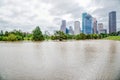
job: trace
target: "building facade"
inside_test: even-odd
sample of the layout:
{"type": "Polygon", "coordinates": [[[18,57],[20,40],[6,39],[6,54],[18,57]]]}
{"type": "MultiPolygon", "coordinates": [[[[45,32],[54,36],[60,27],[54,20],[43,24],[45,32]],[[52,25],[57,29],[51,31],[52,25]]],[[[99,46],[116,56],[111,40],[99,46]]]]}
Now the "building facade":
{"type": "Polygon", "coordinates": [[[93,33],[96,34],[98,33],[97,28],[97,22],[96,18],[93,18],[93,33]]]}
{"type": "Polygon", "coordinates": [[[93,32],[93,30],[92,25],[93,27],[92,20],[92,16],[86,13],[83,13],[82,16],[82,32],[85,34],[92,34],[93,32]]]}
{"type": "Polygon", "coordinates": [[[69,30],[70,29],[66,28],[66,34],[69,34],[69,30]]]}
{"type": "Polygon", "coordinates": [[[75,35],[80,34],[81,29],[80,28],[80,22],[79,21],[75,21],[74,24],[74,33],[75,35]]]}
{"type": "Polygon", "coordinates": [[[98,32],[100,35],[100,31],[103,30],[103,23],[98,23],[98,32]]]}
{"type": "Polygon", "coordinates": [[[110,33],[116,32],[116,11],[113,11],[109,13],[109,33],[110,33]]]}
{"type": "Polygon", "coordinates": [[[62,22],[61,26],[60,31],[64,31],[62,32],[66,33],[66,20],[62,20],[62,22]]]}
{"type": "Polygon", "coordinates": [[[74,35],[74,31],[72,27],[73,26],[69,26],[69,33],[70,35],[74,35]]]}
{"type": "Polygon", "coordinates": [[[98,32],[101,34],[102,33],[106,34],[107,33],[107,29],[102,29],[98,32]]]}

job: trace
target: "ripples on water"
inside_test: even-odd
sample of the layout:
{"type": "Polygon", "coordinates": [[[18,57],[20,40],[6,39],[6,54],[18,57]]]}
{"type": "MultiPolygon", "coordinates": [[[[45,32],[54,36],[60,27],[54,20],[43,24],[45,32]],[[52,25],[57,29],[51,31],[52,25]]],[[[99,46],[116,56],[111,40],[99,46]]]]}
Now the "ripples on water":
{"type": "Polygon", "coordinates": [[[1,78],[3,78],[5,80],[116,80],[119,78],[120,70],[120,42],[118,41],[107,41],[93,40],[89,41],[85,40],[86,41],[78,41],[58,42],[13,42],[15,43],[10,42],[4,43],[6,42],[0,42],[0,70],[1,78]]]}

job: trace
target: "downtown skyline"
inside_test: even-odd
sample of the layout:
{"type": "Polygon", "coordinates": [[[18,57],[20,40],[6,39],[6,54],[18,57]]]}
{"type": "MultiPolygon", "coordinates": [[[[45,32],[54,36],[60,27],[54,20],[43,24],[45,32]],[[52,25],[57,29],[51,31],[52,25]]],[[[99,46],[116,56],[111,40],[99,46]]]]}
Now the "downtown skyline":
{"type": "Polygon", "coordinates": [[[69,30],[67,26],[66,27],[67,21],[66,20],[62,20],[62,23],[60,27],[60,31],[65,32],[63,33],[69,34],[67,33],[74,35],[72,34],[76,35],[81,33],[88,34],[95,34],[106,33],[104,34],[109,33],[111,33],[119,31],[118,29],[117,31],[116,20],[116,11],[110,11],[108,17],[109,15],[108,25],[109,23],[108,27],[110,28],[107,29],[105,28],[103,23],[99,23],[96,18],[91,15],[90,14],[85,12],[86,13],[82,13],[82,22],[81,20],[82,26],[80,26],[80,21],[74,21],[74,26],[73,27],[71,26],[70,25],[69,30]],[[73,29],[74,27],[74,31],[73,29]]]}
{"type": "MultiPolygon", "coordinates": [[[[61,1],[51,0],[30,0],[32,1],[24,0],[14,0],[8,1],[10,0],[3,0],[5,1],[0,1],[0,30],[8,30],[19,29],[23,31],[28,31],[28,32],[32,30],[37,26],[41,26],[40,27],[42,31],[47,31],[45,30],[52,32],[55,30],[59,30],[59,28],[61,24],[61,20],[66,20],[67,22],[66,26],[67,24],[68,28],[71,24],[72,27],[74,25],[74,21],[78,21],[82,22],[82,17],[82,13],[86,12],[90,14],[94,17],[96,18],[99,23],[103,23],[105,29],[106,28],[107,30],[108,26],[108,13],[111,11],[115,11],[117,12],[116,16],[117,15],[116,19],[117,21],[117,28],[120,28],[120,8],[119,10],[120,4],[120,0],[99,0],[100,1],[92,0],[71,0],[67,0],[63,2],[62,0],[61,1]],[[107,2],[109,1],[109,3],[107,2]],[[22,3],[23,2],[25,3],[22,3]]],[[[80,27],[82,26],[82,23],[81,22],[80,27]]]]}

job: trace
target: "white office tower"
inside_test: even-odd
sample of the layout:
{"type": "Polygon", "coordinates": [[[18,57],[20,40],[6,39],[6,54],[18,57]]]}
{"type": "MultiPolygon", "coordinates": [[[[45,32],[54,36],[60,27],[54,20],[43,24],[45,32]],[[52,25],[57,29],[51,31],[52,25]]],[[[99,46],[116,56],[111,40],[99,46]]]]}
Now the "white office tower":
{"type": "Polygon", "coordinates": [[[74,24],[74,33],[75,35],[80,34],[81,29],[80,28],[80,22],[79,21],[75,21],[74,24]]]}

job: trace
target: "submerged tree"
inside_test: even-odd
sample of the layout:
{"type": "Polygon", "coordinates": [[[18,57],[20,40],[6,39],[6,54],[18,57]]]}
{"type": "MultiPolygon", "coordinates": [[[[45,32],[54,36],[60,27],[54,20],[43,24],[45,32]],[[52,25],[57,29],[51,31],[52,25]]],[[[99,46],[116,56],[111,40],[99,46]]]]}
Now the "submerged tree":
{"type": "Polygon", "coordinates": [[[33,38],[31,38],[35,41],[40,41],[44,40],[44,38],[39,26],[37,26],[33,31],[33,38]]]}
{"type": "Polygon", "coordinates": [[[55,35],[55,39],[60,41],[68,39],[67,38],[67,37],[65,33],[61,31],[55,31],[57,32],[53,35],[55,35]]]}

